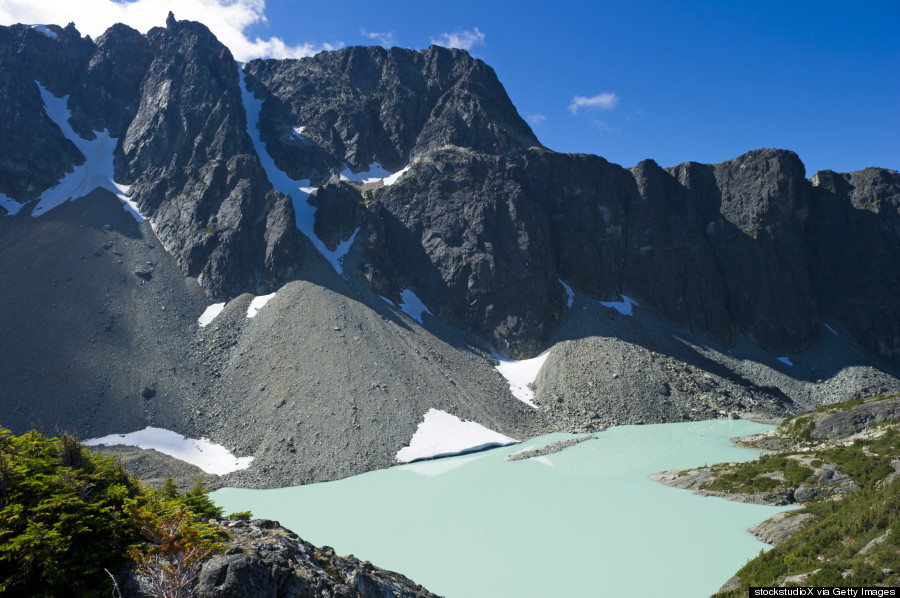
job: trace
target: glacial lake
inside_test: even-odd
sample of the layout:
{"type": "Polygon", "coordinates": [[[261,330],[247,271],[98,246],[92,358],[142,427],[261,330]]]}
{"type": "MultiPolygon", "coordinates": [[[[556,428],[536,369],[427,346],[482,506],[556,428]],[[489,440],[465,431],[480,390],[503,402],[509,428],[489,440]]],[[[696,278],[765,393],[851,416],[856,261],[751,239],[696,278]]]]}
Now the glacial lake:
{"type": "Polygon", "coordinates": [[[222,489],[210,495],[227,513],[251,509],[255,517],[274,519],[316,545],[332,545],[338,554],[355,556],[407,576],[437,594],[450,598],[517,598],[559,596],[638,598],[657,595],[692,598],[712,595],[744,563],[768,547],[745,530],[785,508],[742,504],[664,486],[648,479],[648,474],[667,469],[683,469],[716,463],[752,460],[759,453],[732,445],[730,438],[767,430],[771,427],[742,420],[711,421],[612,428],[587,441],[548,456],[508,462],[506,456],[576,436],[554,433],[513,446],[463,456],[409,464],[326,483],[270,490],[222,489]]]}

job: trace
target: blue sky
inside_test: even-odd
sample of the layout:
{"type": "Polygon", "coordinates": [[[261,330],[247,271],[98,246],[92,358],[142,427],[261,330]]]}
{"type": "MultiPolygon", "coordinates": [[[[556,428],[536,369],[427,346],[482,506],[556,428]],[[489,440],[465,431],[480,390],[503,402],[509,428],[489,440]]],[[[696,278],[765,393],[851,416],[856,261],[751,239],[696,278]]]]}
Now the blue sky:
{"type": "MultiPolygon", "coordinates": [[[[325,48],[386,43],[420,49],[434,42],[462,46],[494,68],[517,108],[546,146],[557,151],[594,153],[627,167],[649,157],[666,166],[689,160],[716,163],[764,146],[795,150],[807,166],[808,177],[821,168],[847,172],[873,165],[900,170],[900,2],[893,0],[852,2],[701,2],[632,1],[628,2],[479,2],[467,0],[448,2],[311,2],[295,0],[179,0],[175,17],[202,19],[238,54],[304,55],[325,48]]],[[[83,15],[128,7],[140,31],[161,23],[170,4],[163,0],[115,3],[110,0],[87,0],[95,6],[69,17],[86,34],[100,25],[83,15]]],[[[39,22],[66,10],[64,0],[44,0],[42,16],[22,0],[0,0],[0,21],[39,22]]]]}

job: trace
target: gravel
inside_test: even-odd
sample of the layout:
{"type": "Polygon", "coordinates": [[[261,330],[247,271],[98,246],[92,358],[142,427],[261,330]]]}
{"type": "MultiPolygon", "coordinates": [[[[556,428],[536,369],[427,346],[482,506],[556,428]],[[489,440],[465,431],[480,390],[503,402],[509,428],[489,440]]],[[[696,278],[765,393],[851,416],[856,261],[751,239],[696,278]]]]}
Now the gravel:
{"type": "MultiPolygon", "coordinates": [[[[475,339],[427,314],[422,326],[352,280],[344,280],[310,249],[296,281],[286,284],[251,320],[245,317],[252,295],[234,297],[208,326],[200,329],[196,321],[210,303],[193,278],[184,277],[174,258],[159,243],[147,222],[136,224],[109,193],[98,191],[33,220],[24,209],[19,215],[0,217],[0,424],[19,434],[33,428],[52,435],[66,430],[85,438],[138,430],[150,425],[222,444],[239,457],[254,455],[252,467],[208,482],[211,486],[274,487],[336,479],[395,464],[395,453],[408,443],[427,410],[436,408],[521,440],[548,432],[592,432],[610,425],[731,417],[779,417],[823,403],[899,389],[899,380],[827,331],[808,352],[791,356],[792,368],[744,340],[728,351],[665,325],[640,307],[629,318],[578,295],[565,323],[550,340],[551,352],[534,386],[537,410],[514,398],[487,350],[475,339]]],[[[169,475],[190,486],[199,474],[164,456],[131,449],[120,452],[133,470],[158,483],[169,475]]]]}

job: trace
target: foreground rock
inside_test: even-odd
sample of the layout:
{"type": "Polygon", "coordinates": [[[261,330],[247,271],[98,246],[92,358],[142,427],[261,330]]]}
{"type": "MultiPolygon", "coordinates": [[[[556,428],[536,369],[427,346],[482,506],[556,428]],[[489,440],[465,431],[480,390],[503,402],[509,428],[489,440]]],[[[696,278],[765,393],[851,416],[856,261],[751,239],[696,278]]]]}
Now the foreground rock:
{"type": "Polygon", "coordinates": [[[230,536],[224,554],[214,556],[203,564],[196,589],[197,595],[206,598],[215,598],[261,596],[276,596],[283,598],[437,598],[432,593],[402,575],[376,567],[372,563],[354,558],[337,556],[331,547],[316,547],[302,539],[294,533],[269,520],[237,521],[224,520],[216,523],[227,531],[230,536]]]}

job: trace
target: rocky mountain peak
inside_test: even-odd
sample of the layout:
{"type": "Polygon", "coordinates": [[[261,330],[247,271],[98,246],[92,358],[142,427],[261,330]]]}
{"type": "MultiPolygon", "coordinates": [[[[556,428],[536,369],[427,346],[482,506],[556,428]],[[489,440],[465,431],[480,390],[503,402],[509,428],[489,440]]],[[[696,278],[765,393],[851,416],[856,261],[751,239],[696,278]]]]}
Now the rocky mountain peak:
{"type": "Polygon", "coordinates": [[[170,12],[165,25],[144,35],[118,24],[94,42],[71,27],[40,30],[22,25],[0,28],[0,111],[0,191],[20,204],[33,199],[86,159],[47,116],[34,80],[67,101],[72,129],[85,140],[106,129],[116,140],[115,175],[187,276],[197,276],[211,298],[231,298],[243,292],[267,293],[300,275],[302,257],[316,244],[325,254],[349,245],[342,274],[397,302],[405,291],[413,292],[437,317],[472,332],[493,349],[517,358],[535,354],[567,314],[568,295],[560,281],[589,298],[609,302],[627,295],[671,322],[727,347],[740,334],[769,350],[788,353],[808,347],[821,333],[821,323],[838,324],[855,344],[894,363],[900,354],[897,248],[900,243],[900,180],[896,172],[873,168],[851,174],[819,173],[810,182],[796,153],[762,148],[713,166],[689,162],[665,169],[649,159],[628,170],[595,156],[554,153],[543,147],[516,110],[492,69],[465,51],[432,46],[423,50],[355,46],[296,60],[253,60],[240,69],[227,48],[202,24],[177,20],[170,12]],[[857,280],[853,290],[838,280],[857,280]],[[861,251],[859,238],[873,240],[861,251]],[[867,264],[864,255],[881,257],[867,264]]]}
{"type": "Polygon", "coordinates": [[[519,116],[492,69],[464,51],[433,46],[423,51],[374,47],[352,47],[297,60],[254,60],[245,65],[248,85],[264,101],[260,126],[264,140],[277,165],[295,179],[322,179],[348,166],[353,172],[366,171],[374,161],[395,172],[408,164],[411,156],[449,145],[490,153],[502,153],[540,145],[530,128],[519,116]]]}

